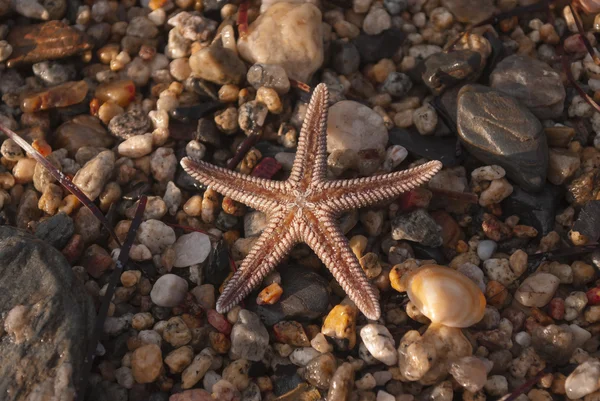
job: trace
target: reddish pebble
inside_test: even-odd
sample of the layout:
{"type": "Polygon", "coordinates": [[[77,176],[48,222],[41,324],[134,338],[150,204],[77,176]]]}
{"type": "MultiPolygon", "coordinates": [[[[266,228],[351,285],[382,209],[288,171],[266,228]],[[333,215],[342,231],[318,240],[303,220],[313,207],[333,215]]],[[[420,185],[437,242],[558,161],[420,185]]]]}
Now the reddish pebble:
{"type": "Polygon", "coordinates": [[[80,258],[84,248],[84,244],[81,235],[75,233],[70,239],[66,246],[63,248],[62,253],[68,261],[72,264],[76,262],[80,258]]]}
{"type": "Polygon", "coordinates": [[[565,310],[565,303],[563,299],[561,298],[555,298],[550,301],[549,306],[549,316],[556,320],[561,320],[564,318],[565,310]]]}
{"type": "Polygon", "coordinates": [[[272,305],[278,302],[283,292],[283,290],[278,283],[272,283],[261,291],[258,295],[257,300],[257,305],[266,305],[264,304],[272,305]]]}
{"type": "Polygon", "coordinates": [[[573,53],[580,53],[587,52],[585,45],[580,34],[573,34],[565,39],[564,44],[564,48],[566,52],[573,53]]]}
{"type": "Polygon", "coordinates": [[[232,325],[228,322],[224,316],[213,309],[207,311],[207,315],[209,324],[215,328],[220,332],[224,334],[229,335],[232,329],[232,325]]]}
{"type": "Polygon", "coordinates": [[[266,157],[261,160],[259,164],[255,166],[251,173],[251,175],[256,177],[268,179],[272,178],[283,166],[275,159],[271,157],[266,157]]]}
{"type": "Polygon", "coordinates": [[[400,211],[408,211],[413,210],[419,208],[426,208],[429,204],[432,197],[432,193],[428,190],[424,188],[418,188],[401,195],[398,202],[400,207],[400,211]]]}
{"type": "Polygon", "coordinates": [[[52,153],[52,149],[48,143],[43,139],[35,139],[32,144],[32,147],[45,157],[46,157],[52,153]]]}
{"type": "Polygon", "coordinates": [[[596,305],[600,304],[600,287],[595,287],[586,292],[586,293],[588,300],[588,304],[591,305],[596,305]]]}
{"type": "Polygon", "coordinates": [[[81,260],[81,264],[92,277],[97,278],[101,277],[104,272],[110,268],[113,262],[111,257],[108,252],[98,245],[93,244],[87,248],[84,253],[81,260]]]}

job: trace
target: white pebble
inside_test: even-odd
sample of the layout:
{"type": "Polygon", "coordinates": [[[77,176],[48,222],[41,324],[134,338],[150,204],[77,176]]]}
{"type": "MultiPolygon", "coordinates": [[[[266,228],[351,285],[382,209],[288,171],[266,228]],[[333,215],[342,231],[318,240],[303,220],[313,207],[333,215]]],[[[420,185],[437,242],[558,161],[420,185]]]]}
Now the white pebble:
{"type": "Polygon", "coordinates": [[[497,246],[496,242],[495,242],[491,240],[482,240],[484,241],[480,241],[477,247],[477,254],[480,259],[485,261],[491,258],[493,254],[496,250],[497,246]]]}
{"type": "Polygon", "coordinates": [[[198,232],[191,232],[191,233],[183,235],[178,239],[174,245],[174,247],[176,258],[174,263],[174,267],[185,267],[204,262],[210,253],[211,245],[209,237],[205,234],[198,232]]]}
{"type": "Polygon", "coordinates": [[[182,302],[186,295],[188,290],[188,284],[186,280],[174,274],[165,274],[156,281],[150,293],[151,299],[154,304],[165,307],[172,307],[176,306],[181,302],[182,302]]]}

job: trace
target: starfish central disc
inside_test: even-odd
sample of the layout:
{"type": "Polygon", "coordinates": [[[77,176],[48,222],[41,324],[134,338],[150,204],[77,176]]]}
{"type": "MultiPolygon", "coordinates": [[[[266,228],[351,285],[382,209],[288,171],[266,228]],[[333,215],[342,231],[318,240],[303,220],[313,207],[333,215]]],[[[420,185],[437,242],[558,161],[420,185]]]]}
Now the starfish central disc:
{"type": "Polygon", "coordinates": [[[181,163],[185,171],[201,183],[230,198],[267,214],[268,224],[232,277],[227,283],[216,305],[217,312],[226,313],[262,282],[263,278],[280,263],[298,242],[306,242],[331,272],[343,289],[367,318],[375,320],[381,316],[378,297],[366,277],[343,232],[339,227],[336,217],[343,212],[388,201],[426,182],[441,169],[441,163],[437,161],[429,162],[407,170],[358,179],[332,181],[327,178],[327,161],[326,128],[329,99],[327,88],[321,83],[315,89],[308,107],[299,137],[295,161],[287,181],[272,181],[235,172],[200,161],[184,158],[181,163]]]}

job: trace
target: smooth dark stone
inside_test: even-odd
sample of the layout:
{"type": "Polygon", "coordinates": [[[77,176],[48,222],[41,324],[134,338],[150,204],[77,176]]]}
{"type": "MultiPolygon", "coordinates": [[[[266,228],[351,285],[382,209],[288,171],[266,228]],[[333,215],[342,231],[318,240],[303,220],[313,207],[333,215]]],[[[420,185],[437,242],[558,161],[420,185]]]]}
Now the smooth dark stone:
{"type": "Polygon", "coordinates": [[[376,62],[383,58],[391,58],[397,51],[404,42],[406,34],[399,29],[395,28],[390,28],[377,35],[369,35],[362,33],[357,37],[353,41],[361,57],[361,63],[363,64],[376,62]]]}
{"type": "Polygon", "coordinates": [[[461,163],[457,154],[457,139],[454,137],[442,137],[424,136],[413,130],[408,130],[395,127],[389,130],[389,139],[391,144],[396,145],[400,145],[404,147],[410,152],[418,156],[433,160],[439,160],[447,167],[455,166],[461,163]]]}
{"type": "Polygon", "coordinates": [[[539,192],[535,193],[528,192],[519,187],[515,186],[511,195],[501,203],[504,216],[516,215],[520,217],[519,224],[528,225],[535,227],[541,235],[545,235],[554,229],[556,211],[560,204],[564,192],[564,188],[548,184],[539,192]]]}
{"type": "Polygon", "coordinates": [[[330,45],[331,60],[330,64],[333,69],[340,74],[344,75],[348,75],[358,71],[360,62],[360,55],[357,48],[353,43],[340,40],[333,40],[330,45]]]}
{"type": "Polygon", "coordinates": [[[35,235],[37,238],[46,242],[58,249],[65,247],[74,232],[74,228],[73,219],[69,216],[61,212],[41,222],[36,228],[35,235]]]}
{"type": "Polygon", "coordinates": [[[218,215],[215,222],[215,226],[220,230],[223,231],[227,231],[231,229],[237,225],[238,223],[238,218],[235,216],[228,214],[223,211],[221,211],[218,215]]]}
{"type": "Polygon", "coordinates": [[[427,58],[424,62],[424,70],[421,77],[423,81],[431,90],[434,94],[438,94],[448,88],[466,81],[474,81],[479,77],[482,68],[481,55],[477,52],[469,50],[456,50],[458,51],[436,53],[427,58]]]}
{"type": "Polygon", "coordinates": [[[573,225],[572,230],[586,236],[589,240],[589,242],[597,242],[600,237],[600,200],[594,200],[586,203],[580,211],[577,219],[573,225]]]}
{"type": "Polygon", "coordinates": [[[204,276],[206,283],[214,285],[218,289],[230,273],[231,269],[229,254],[227,247],[223,241],[218,241],[212,248],[209,257],[209,261],[204,268],[204,276]]]}
{"type": "Polygon", "coordinates": [[[545,183],[548,160],[548,145],[542,126],[538,119],[518,101],[514,98],[501,92],[479,85],[466,85],[460,90],[458,98],[457,126],[460,139],[470,153],[484,163],[501,165],[506,171],[508,176],[519,186],[531,191],[538,191],[542,189],[545,183]]]}
{"type": "Polygon", "coordinates": [[[526,55],[511,55],[499,62],[490,77],[490,87],[514,97],[523,103],[534,114],[541,119],[553,119],[561,116],[564,108],[566,93],[559,73],[544,62],[526,55]]]}
{"type": "Polygon", "coordinates": [[[421,244],[417,243],[410,243],[416,259],[428,260],[433,259],[439,264],[443,265],[447,263],[448,261],[446,257],[442,251],[440,247],[433,247],[425,246],[421,244]]]}
{"type": "MultiPolygon", "coordinates": [[[[328,284],[327,280],[318,274],[305,268],[297,267],[284,267],[279,270],[281,277],[281,285],[283,289],[283,294],[278,303],[271,305],[257,305],[253,303],[249,303],[248,308],[256,312],[266,325],[269,326],[283,320],[311,320],[321,317],[326,314],[329,301],[328,284]]],[[[248,297],[251,302],[256,297],[248,297]]]]}
{"type": "Polygon", "coordinates": [[[39,395],[38,391],[61,377],[60,391],[53,396],[67,399],[79,384],[79,376],[82,372],[88,341],[93,332],[95,315],[93,301],[82,284],[75,276],[69,263],[59,251],[44,241],[35,238],[26,232],[9,226],[1,226],[0,233],[0,303],[5,318],[16,306],[24,306],[23,326],[15,331],[21,336],[15,339],[15,333],[5,331],[0,347],[0,392],[5,401],[32,399],[39,395]]]}
{"type": "Polygon", "coordinates": [[[200,119],[208,114],[217,110],[223,107],[223,104],[219,102],[208,102],[204,103],[198,104],[197,105],[177,107],[170,113],[172,117],[180,121],[188,121],[200,119]]]}

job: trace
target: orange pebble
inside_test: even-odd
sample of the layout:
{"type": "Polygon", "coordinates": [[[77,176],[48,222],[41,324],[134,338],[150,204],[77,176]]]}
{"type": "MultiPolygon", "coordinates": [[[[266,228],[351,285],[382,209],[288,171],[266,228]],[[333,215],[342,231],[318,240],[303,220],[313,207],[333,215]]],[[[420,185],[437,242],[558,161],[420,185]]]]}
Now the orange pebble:
{"type": "Polygon", "coordinates": [[[257,298],[257,304],[262,305],[267,304],[271,305],[276,303],[282,295],[283,291],[282,287],[277,283],[272,283],[260,292],[257,298]]]}

